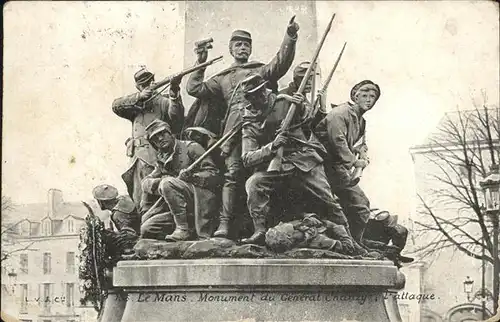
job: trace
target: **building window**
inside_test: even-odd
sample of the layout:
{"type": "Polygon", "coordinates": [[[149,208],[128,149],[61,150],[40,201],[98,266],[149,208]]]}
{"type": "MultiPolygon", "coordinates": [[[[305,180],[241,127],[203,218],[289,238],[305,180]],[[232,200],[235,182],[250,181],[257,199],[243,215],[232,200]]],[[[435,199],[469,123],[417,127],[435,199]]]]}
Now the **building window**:
{"type": "Polygon", "coordinates": [[[28,273],[28,254],[20,254],[20,272],[26,274],[28,273]]]}
{"type": "Polygon", "coordinates": [[[69,233],[73,233],[74,231],[74,224],[73,220],[69,219],[67,222],[67,230],[69,233]]]}
{"type": "Polygon", "coordinates": [[[43,274],[50,274],[51,272],[51,254],[49,253],[44,253],[43,256],[43,274]]]}
{"type": "Polygon", "coordinates": [[[43,286],[43,298],[41,299],[43,302],[43,306],[46,310],[47,309],[50,307],[51,298],[50,285],[51,287],[50,283],[44,283],[43,286]]]}
{"type": "Polygon", "coordinates": [[[26,313],[27,311],[27,307],[28,289],[28,285],[26,284],[20,284],[20,288],[21,292],[20,291],[21,301],[21,313],[26,313]]]}
{"type": "Polygon", "coordinates": [[[67,283],[66,286],[66,303],[67,307],[72,307],[74,304],[74,283],[67,283]]]}
{"type": "Polygon", "coordinates": [[[52,234],[51,229],[51,221],[52,220],[48,219],[43,222],[42,231],[43,231],[43,235],[48,236],[52,234]]]}
{"type": "Polygon", "coordinates": [[[75,272],[75,253],[73,252],[67,252],[66,255],[66,272],[69,273],[74,274],[75,272]]]}
{"type": "Polygon", "coordinates": [[[20,234],[23,236],[30,236],[30,232],[31,228],[30,226],[30,222],[26,221],[25,221],[21,223],[20,227],[21,229],[20,234]]]}

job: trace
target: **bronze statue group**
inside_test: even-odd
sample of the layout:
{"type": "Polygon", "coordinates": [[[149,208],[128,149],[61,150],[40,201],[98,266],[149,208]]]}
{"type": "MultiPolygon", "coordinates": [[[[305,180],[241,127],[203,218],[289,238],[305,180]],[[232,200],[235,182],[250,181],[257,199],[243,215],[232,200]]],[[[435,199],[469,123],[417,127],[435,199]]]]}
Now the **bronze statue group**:
{"type": "MultiPolygon", "coordinates": [[[[109,185],[96,186],[93,193],[101,208],[111,211],[112,231],[132,244],[139,238],[164,240],[171,242],[216,238],[229,238],[239,243],[265,246],[276,253],[299,247],[321,249],[348,255],[370,257],[387,256],[399,264],[413,259],[399,255],[406,242],[408,231],[397,223],[397,216],[370,207],[369,200],[358,184],[361,170],[369,164],[365,134],[366,123],[363,115],[374,107],[381,94],[380,87],[368,79],[353,86],[346,103],[326,108],[326,87],[314,93],[313,82],[317,67],[316,61],[327,31],[312,60],[298,63],[293,70],[293,81],[285,88],[278,88],[278,82],[293,65],[299,25],[291,18],[277,54],[268,64],[249,60],[252,50],[252,35],[244,30],[235,30],[229,40],[229,51],[235,62],[231,66],[205,80],[205,69],[215,61],[206,62],[212,39],[196,42],[196,65],[187,72],[179,73],[158,84],[153,73],[143,68],[134,75],[137,93],[116,99],[112,105],[113,113],[132,122],[132,135],[126,142],[126,150],[131,163],[122,176],[128,190],[128,195],[119,195],[117,189],[109,185]],[[189,75],[185,83],[187,93],[197,99],[186,114],[179,90],[184,75],[189,75]],[[317,94],[313,102],[306,95],[317,94]]],[[[340,54],[329,79],[340,59],[340,54]]]]}

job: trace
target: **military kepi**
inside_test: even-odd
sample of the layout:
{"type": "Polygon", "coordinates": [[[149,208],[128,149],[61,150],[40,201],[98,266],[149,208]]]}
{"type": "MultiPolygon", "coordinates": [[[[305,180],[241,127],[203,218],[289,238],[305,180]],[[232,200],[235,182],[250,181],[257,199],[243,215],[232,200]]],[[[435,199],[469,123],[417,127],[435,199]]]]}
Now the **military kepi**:
{"type": "Polygon", "coordinates": [[[115,199],[118,195],[118,190],[114,187],[110,185],[104,184],[97,186],[92,191],[93,195],[96,200],[111,200],[115,199]]]}
{"type": "Polygon", "coordinates": [[[171,134],[172,133],[170,125],[167,123],[158,119],[156,119],[148,125],[145,129],[148,141],[153,135],[166,131],[170,133],[171,134]]]}
{"type": "Polygon", "coordinates": [[[243,40],[249,41],[251,44],[252,42],[251,34],[247,31],[243,30],[234,30],[232,34],[230,40],[230,41],[243,40]]]}
{"type": "Polygon", "coordinates": [[[142,68],[142,69],[135,73],[134,76],[134,77],[136,84],[141,85],[153,79],[154,75],[154,74],[144,68],[142,68]]]}
{"type": "Polygon", "coordinates": [[[246,94],[250,94],[254,93],[258,91],[268,83],[266,82],[269,82],[264,80],[261,75],[257,74],[253,74],[245,79],[241,82],[242,91],[246,94]]]}

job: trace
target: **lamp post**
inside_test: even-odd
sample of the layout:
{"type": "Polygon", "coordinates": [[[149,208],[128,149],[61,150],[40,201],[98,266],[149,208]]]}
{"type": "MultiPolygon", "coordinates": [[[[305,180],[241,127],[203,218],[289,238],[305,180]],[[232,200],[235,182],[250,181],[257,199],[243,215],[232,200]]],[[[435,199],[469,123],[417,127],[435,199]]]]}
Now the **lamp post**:
{"type": "Polygon", "coordinates": [[[499,165],[494,163],[491,167],[491,171],[489,175],[480,182],[481,187],[484,193],[485,203],[486,208],[485,210],[486,214],[490,216],[493,224],[493,247],[492,251],[493,263],[493,311],[495,315],[498,309],[499,282],[500,264],[498,250],[499,223],[500,209],[500,180],[499,165]]]}
{"type": "Polygon", "coordinates": [[[10,285],[11,283],[12,292],[12,296],[16,295],[15,294],[15,289],[17,278],[17,274],[14,269],[11,269],[8,273],[8,277],[10,285]]]}
{"type": "Polygon", "coordinates": [[[467,295],[467,299],[470,303],[471,302],[474,300],[474,297],[469,296],[471,295],[473,291],[473,287],[474,281],[470,279],[470,276],[467,276],[465,281],[463,282],[464,290],[464,291],[467,295]]]}

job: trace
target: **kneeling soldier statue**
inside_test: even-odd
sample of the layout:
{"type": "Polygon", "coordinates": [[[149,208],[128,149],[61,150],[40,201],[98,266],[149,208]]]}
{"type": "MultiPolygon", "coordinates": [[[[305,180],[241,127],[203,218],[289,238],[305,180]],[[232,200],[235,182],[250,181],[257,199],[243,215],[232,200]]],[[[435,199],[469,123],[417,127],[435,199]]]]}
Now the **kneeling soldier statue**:
{"type": "Polygon", "coordinates": [[[207,156],[194,168],[190,171],[185,171],[188,167],[204,154],[205,150],[197,143],[190,141],[183,141],[175,139],[169,124],[160,120],[154,120],[146,129],[147,139],[157,152],[157,163],[154,171],[143,179],[142,186],[144,192],[143,197],[149,199],[152,194],[164,200],[171,212],[176,227],[173,233],[164,237],[168,241],[180,241],[192,239],[195,231],[198,238],[205,239],[210,237],[213,232],[212,226],[214,217],[217,209],[216,190],[220,185],[218,171],[213,161],[207,156]]]}
{"type": "Polygon", "coordinates": [[[245,167],[253,168],[256,172],[246,181],[246,189],[248,196],[247,205],[254,224],[254,234],[249,238],[243,239],[241,243],[258,244],[264,244],[266,231],[266,217],[270,210],[271,197],[278,183],[284,183],[291,189],[299,189],[307,194],[312,206],[316,207],[321,219],[327,219],[339,225],[348,227],[347,220],[340,207],[335,201],[323,169],[323,157],[319,154],[326,152],[322,146],[314,137],[307,139],[301,127],[296,127],[274,137],[282,120],[275,115],[287,115],[286,110],[283,114],[282,109],[288,110],[290,105],[289,99],[298,106],[299,110],[295,115],[297,119],[295,123],[299,123],[306,113],[304,105],[304,96],[298,93],[291,97],[287,95],[278,97],[274,94],[266,91],[265,82],[260,75],[253,75],[242,81],[242,87],[246,98],[250,103],[247,107],[244,118],[247,122],[242,131],[242,159],[245,167]],[[285,147],[280,171],[268,171],[268,166],[281,146],[285,147]],[[268,113],[268,109],[272,109],[272,114],[268,113]]]}

